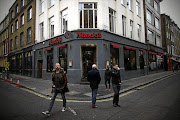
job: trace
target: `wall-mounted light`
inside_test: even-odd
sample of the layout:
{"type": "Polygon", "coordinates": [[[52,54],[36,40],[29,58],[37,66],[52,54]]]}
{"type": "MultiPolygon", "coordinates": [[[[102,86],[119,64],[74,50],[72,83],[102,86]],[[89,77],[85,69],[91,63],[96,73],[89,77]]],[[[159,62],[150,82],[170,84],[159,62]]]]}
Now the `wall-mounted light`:
{"type": "Polygon", "coordinates": [[[71,49],[71,44],[69,44],[69,49],[71,49]]]}
{"type": "Polygon", "coordinates": [[[127,2],[127,7],[129,4],[129,2],[127,2]]]}

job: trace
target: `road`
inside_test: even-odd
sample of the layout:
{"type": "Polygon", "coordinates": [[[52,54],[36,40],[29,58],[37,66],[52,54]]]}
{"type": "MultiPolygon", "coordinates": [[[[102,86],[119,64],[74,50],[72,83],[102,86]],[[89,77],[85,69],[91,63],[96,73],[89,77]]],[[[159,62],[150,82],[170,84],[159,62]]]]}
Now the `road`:
{"type": "Polygon", "coordinates": [[[0,104],[1,108],[0,113],[0,119],[3,120],[61,120],[105,120],[115,120],[119,119],[124,120],[180,120],[180,74],[178,74],[173,76],[167,77],[152,83],[135,89],[120,95],[120,103],[121,107],[112,107],[112,98],[97,101],[98,108],[94,109],[91,108],[91,101],[75,101],[69,100],[67,103],[67,111],[61,113],[62,102],[57,99],[52,110],[50,117],[46,117],[41,114],[41,112],[47,110],[50,100],[46,97],[40,95],[30,91],[23,88],[18,88],[15,86],[0,80],[0,104]]]}

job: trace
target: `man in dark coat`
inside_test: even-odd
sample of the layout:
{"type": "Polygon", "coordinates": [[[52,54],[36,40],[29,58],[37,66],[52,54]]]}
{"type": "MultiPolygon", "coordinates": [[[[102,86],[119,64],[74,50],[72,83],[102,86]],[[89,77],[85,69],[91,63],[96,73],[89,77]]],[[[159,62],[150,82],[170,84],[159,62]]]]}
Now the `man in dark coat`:
{"type": "Polygon", "coordinates": [[[89,71],[88,74],[87,80],[90,82],[90,86],[92,90],[92,108],[97,108],[96,104],[95,106],[96,102],[96,97],[98,89],[98,86],[101,80],[101,78],[98,70],[97,69],[96,65],[94,63],[92,66],[92,70],[89,71]]]}
{"type": "Polygon", "coordinates": [[[111,75],[112,73],[112,86],[114,91],[113,106],[116,107],[120,107],[119,103],[118,105],[119,99],[119,93],[121,84],[120,69],[118,66],[119,65],[115,65],[112,70],[111,75]]]}

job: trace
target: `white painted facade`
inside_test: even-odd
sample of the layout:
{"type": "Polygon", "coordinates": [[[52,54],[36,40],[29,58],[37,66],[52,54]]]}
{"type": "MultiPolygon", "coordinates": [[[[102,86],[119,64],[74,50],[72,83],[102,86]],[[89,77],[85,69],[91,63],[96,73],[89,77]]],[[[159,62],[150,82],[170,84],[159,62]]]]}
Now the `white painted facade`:
{"type": "Polygon", "coordinates": [[[54,37],[63,34],[62,31],[61,26],[62,28],[61,21],[61,12],[66,9],[67,11],[67,15],[68,23],[67,21],[68,26],[67,28],[69,31],[81,29],[80,26],[80,20],[79,3],[97,3],[97,28],[92,29],[97,29],[109,31],[109,8],[115,11],[115,32],[112,33],[122,36],[123,36],[122,21],[122,16],[123,14],[126,18],[126,37],[143,43],[145,43],[144,17],[143,4],[143,0],[136,0],[132,0],[132,10],[129,9],[129,0],[124,0],[124,6],[121,2],[121,0],[53,0],[54,4],[50,7],[50,1],[52,0],[37,0],[36,5],[36,39],[36,43],[38,43],[51,38],[50,35],[50,29],[49,20],[53,15],[54,17],[54,37]],[[44,27],[43,38],[45,39],[40,39],[40,23],[42,23],[43,21],[44,27]],[[136,13],[136,1],[140,2],[140,14],[139,17],[136,13]],[[130,20],[134,21],[133,22],[133,37],[131,38],[130,31],[130,20]],[[138,23],[141,27],[140,37],[140,41],[138,38],[138,31],[137,27],[138,23]],[[42,2],[40,1],[43,1],[44,8],[43,12],[39,12],[41,11],[40,7],[42,2]]]}

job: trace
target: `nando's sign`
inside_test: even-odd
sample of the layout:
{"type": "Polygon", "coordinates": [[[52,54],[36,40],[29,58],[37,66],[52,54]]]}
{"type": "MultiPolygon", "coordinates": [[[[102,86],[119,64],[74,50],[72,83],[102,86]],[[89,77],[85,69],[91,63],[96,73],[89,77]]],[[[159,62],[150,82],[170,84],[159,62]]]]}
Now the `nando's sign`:
{"type": "Polygon", "coordinates": [[[79,32],[77,34],[77,38],[101,38],[101,34],[98,32],[99,33],[86,34],[79,32]]]}
{"type": "Polygon", "coordinates": [[[56,43],[61,43],[62,42],[61,38],[57,38],[54,40],[49,40],[49,45],[58,44],[56,43]]]}

